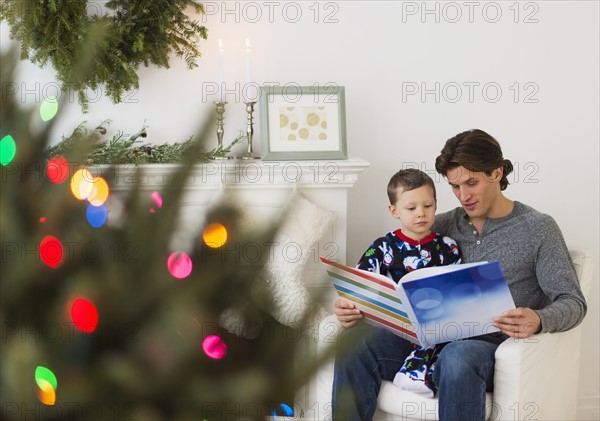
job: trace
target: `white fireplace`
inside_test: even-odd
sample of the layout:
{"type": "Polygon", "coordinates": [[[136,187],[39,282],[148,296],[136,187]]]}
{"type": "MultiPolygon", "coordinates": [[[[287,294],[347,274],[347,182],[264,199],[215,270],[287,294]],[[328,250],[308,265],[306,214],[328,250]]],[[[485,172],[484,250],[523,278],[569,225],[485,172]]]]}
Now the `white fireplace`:
{"type": "MultiPolygon", "coordinates": [[[[359,176],[370,164],[360,159],[343,160],[266,161],[258,160],[221,160],[195,165],[186,184],[180,210],[180,221],[179,228],[171,240],[173,248],[184,249],[202,229],[207,211],[225,195],[234,197],[236,202],[251,215],[254,222],[269,224],[294,195],[298,193],[324,211],[331,213],[333,222],[318,241],[306,250],[310,255],[303,272],[303,280],[311,296],[325,304],[328,311],[336,295],[319,260],[320,256],[346,263],[347,213],[348,191],[353,187],[359,176]]],[[[151,164],[147,165],[123,165],[118,167],[111,188],[116,197],[129,190],[137,183],[143,193],[160,192],[166,188],[170,177],[178,166],[177,164],[151,164]]],[[[310,383],[298,392],[294,402],[294,419],[319,419],[321,413],[326,413],[328,408],[320,408],[313,396],[314,388],[310,383]]],[[[316,342],[308,335],[297,344],[296,356],[316,355],[316,342]]],[[[92,171],[99,174],[104,171],[92,171]]]]}

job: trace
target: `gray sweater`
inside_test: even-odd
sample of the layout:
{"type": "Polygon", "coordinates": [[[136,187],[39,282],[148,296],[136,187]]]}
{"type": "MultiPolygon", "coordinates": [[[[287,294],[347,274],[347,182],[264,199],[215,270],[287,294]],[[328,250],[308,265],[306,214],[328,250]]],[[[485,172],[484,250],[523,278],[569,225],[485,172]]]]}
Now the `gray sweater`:
{"type": "Polygon", "coordinates": [[[515,200],[514,210],[505,217],[486,220],[480,233],[471,225],[463,208],[459,208],[437,215],[433,229],[456,240],[463,253],[463,263],[498,260],[507,279],[516,307],[526,307],[536,310],[542,322],[542,332],[556,332],[568,330],[578,325],[584,319],[587,309],[587,305],[580,288],[574,267],[560,229],[553,218],[515,200]]]}

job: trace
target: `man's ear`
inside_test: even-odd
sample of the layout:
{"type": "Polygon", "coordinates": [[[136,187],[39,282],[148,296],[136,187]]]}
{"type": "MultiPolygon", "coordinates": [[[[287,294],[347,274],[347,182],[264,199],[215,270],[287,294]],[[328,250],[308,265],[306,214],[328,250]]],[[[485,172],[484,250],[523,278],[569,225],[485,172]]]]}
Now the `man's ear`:
{"type": "Polygon", "coordinates": [[[502,178],[503,174],[503,167],[499,167],[494,170],[494,178],[499,180],[500,179],[502,178]]]}

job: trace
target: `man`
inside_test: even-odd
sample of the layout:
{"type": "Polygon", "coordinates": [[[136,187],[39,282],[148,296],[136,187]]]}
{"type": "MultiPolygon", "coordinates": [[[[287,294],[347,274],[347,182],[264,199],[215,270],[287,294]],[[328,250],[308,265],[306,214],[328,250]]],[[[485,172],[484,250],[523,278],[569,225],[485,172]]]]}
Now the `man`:
{"type": "MultiPolygon", "coordinates": [[[[443,232],[457,241],[462,250],[464,263],[487,260],[498,260],[502,266],[517,308],[496,317],[494,321],[500,332],[448,343],[440,353],[433,378],[439,390],[439,420],[485,420],[485,392],[493,389],[494,354],[499,344],[509,337],[526,338],[536,333],[565,331],[577,326],[585,317],[587,305],[579,287],[575,271],[560,229],[551,217],[517,201],[509,200],[503,193],[509,183],[507,177],[513,171],[512,163],[503,157],[500,145],[492,136],[480,130],[469,130],[448,140],[436,160],[436,170],[447,179],[462,207],[437,216],[434,231],[443,232]]],[[[374,413],[382,380],[392,380],[410,350],[407,341],[385,330],[360,324],[352,329],[362,329],[366,332],[357,340],[352,352],[336,359],[333,390],[334,419],[347,421],[356,419],[370,420],[374,413]]],[[[336,303],[336,315],[345,328],[354,326],[362,316],[359,310],[346,300],[340,299],[336,303]]]]}

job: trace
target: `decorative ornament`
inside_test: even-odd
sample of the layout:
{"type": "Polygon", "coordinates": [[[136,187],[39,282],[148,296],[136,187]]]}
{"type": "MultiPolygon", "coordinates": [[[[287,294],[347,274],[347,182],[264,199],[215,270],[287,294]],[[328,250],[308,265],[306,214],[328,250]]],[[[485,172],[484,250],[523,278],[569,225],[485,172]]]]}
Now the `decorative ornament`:
{"type": "Polygon", "coordinates": [[[184,59],[190,69],[197,66],[196,60],[201,54],[197,47],[199,39],[207,39],[207,28],[190,19],[188,7],[198,14],[205,12],[202,5],[194,0],[113,0],[105,2],[90,2],[86,0],[46,0],[38,1],[4,0],[0,6],[0,18],[10,24],[11,37],[19,42],[21,47],[21,59],[28,59],[40,67],[50,63],[55,70],[64,91],[76,91],[82,108],[87,111],[88,100],[85,92],[87,88],[95,90],[103,84],[107,94],[115,104],[121,102],[123,94],[139,87],[138,69],[141,64],[169,68],[169,57],[173,54],[184,59]],[[95,48],[89,49],[91,43],[95,48]]]}

